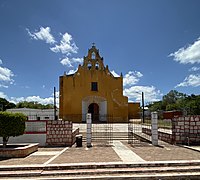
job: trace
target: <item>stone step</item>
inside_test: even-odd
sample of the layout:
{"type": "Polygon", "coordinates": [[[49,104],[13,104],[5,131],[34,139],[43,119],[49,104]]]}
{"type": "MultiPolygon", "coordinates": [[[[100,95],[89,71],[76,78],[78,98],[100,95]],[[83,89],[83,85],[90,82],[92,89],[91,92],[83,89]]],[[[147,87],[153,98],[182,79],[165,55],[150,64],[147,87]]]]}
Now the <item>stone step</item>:
{"type": "MultiPolygon", "coordinates": [[[[92,137],[92,140],[96,140],[100,139],[105,140],[126,140],[131,139],[127,137],[92,137]]],[[[82,138],[82,140],[86,140],[86,138],[82,138]]],[[[134,138],[130,138],[132,139],[134,139],[134,138]]]]}
{"type": "Polygon", "coordinates": [[[43,170],[42,175],[52,175],[58,173],[56,174],[63,175],[72,175],[93,174],[109,174],[128,173],[135,173],[139,174],[140,173],[142,174],[147,173],[147,174],[151,173],[172,172],[198,172],[200,171],[200,167],[199,166],[181,167],[175,166],[177,167],[150,167],[132,168],[115,168],[93,169],[86,169],[66,170],[44,171],[43,170]]]}
{"type": "MultiPolygon", "coordinates": [[[[62,179],[69,180],[67,179],[73,180],[71,179],[75,180],[79,179],[84,180],[92,179],[99,180],[105,179],[120,180],[128,180],[132,179],[137,180],[148,180],[152,179],[159,180],[172,180],[170,179],[177,180],[186,180],[184,179],[192,180],[196,180],[200,178],[200,173],[198,172],[191,172],[187,173],[162,173],[144,174],[145,175],[139,174],[113,174],[95,175],[88,175],[64,176],[51,176],[33,177],[9,177],[5,179],[13,180],[31,179],[46,180],[64,180],[62,179]]],[[[6,178],[2,178],[4,179],[6,178]]]]}
{"type": "Polygon", "coordinates": [[[64,176],[58,176],[50,177],[52,176],[41,177],[40,179],[46,180],[57,179],[55,180],[72,179],[78,179],[85,180],[92,179],[99,180],[106,179],[121,180],[128,179],[128,180],[132,179],[137,180],[148,180],[152,179],[163,180],[171,180],[171,179],[175,180],[186,179],[195,180],[200,178],[200,172],[190,172],[182,173],[177,172],[173,173],[162,173],[144,174],[145,175],[141,174],[114,174],[92,175],[88,175],[64,176]]]}
{"type": "Polygon", "coordinates": [[[161,176],[172,174],[172,173],[180,176],[182,174],[190,173],[191,176],[192,172],[195,176],[197,173],[200,178],[200,166],[175,166],[171,167],[144,167],[124,168],[105,168],[87,169],[70,169],[66,170],[62,169],[58,170],[53,170],[49,169],[43,170],[31,170],[13,171],[0,171],[0,177],[30,177],[60,177],[76,177],[80,176],[80,177],[84,176],[88,176],[88,175],[92,176],[117,175],[115,176],[126,175],[130,175],[133,177],[137,176],[141,176],[146,177],[144,176],[150,177],[148,176],[154,177],[155,175],[156,174],[161,176]]]}
{"type": "MultiPolygon", "coordinates": [[[[123,142],[132,141],[136,141],[141,142],[141,141],[134,139],[102,139],[98,138],[100,139],[92,139],[92,142],[101,141],[125,141],[123,142]]],[[[82,142],[86,142],[88,140],[84,139],[83,138],[82,142]]]]}
{"type": "MultiPolygon", "coordinates": [[[[130,137],[131,136],[127,134],[129,133],[122,133],[124,134],[120,133],[106,133],[108,134],[104,133],[92,133],[92,137],[114,137],[121,138],[119,137],[126,138],[130,137]]],[[[82,134],[83,138],[86,138],[87,135],[85,134],[79,133],[82,134]]]]}
{"type": "MultiPolygon", "coordinates": [[[[126,142],[129,141],[134,141],[135,142],[136,141],[141,142],[137,139],[133,139],[125,138],[92,138],[92,142],[99,142],[103,141],[101,142],[110,141],[117,141],[115,140],[126,141],[126,142]]],[[[82,142],[86,142],[87,140],[88,139],[84,138],[83,137],[82,142]]]]}
{"type": "MultiPolygon", "coordinates": [[[[107,141],[112,140],[112,141],[115,140],[122,140],[126,141],[130,140],[135,141],[145,141],[151,143],[150,138],[150,136],[144,135],[144,134],[140,132],[141,133],[136,133],[129,135],[128,136],[128,132],[114,132],[110,134],[104,134],[99,132],[97,133],[93,133],[92,136],[92,140],[93,142],[103,140],[109,140],[107,141]]],[[[83,135],[82,140],[84,142],[86,142],[86,134],[85,132],[83,133],[79,133],[83,135]]]]}
{"type": "MultiPolygon", "coordinates": [[[[101,140],[126,140],[124,141],[131,140],[143,140],[143,138],[137,138],[134,136],[97,136],[93,135],[92,137],[92,141],[101,140]]],[[[86,141],[86,137],[84,135],[82,138],[83,143],[84,142],[86,141]]]]}
{"type": "Polygon", "coordinates": [[[83,163],[79,163],[59,164],[49,164],[45,165],[43,164],[23,165],[4,165],[6,166],[0,165],[0,172],[5,171],[11,171],[36,170],[58,170],[85,169],[103,169],[108,168],[106,169],[113,168],[145,168],[152,167],[150,168],[159,167],[188,167],[192,166],[197,167],[195,166],[200,167],[200,160],[184,160],[186,161],[180,160],[182,161],[153,161],[137,162],[131,163],[133,162],[103,162],[95,163],[97,162],[83,163]]]}

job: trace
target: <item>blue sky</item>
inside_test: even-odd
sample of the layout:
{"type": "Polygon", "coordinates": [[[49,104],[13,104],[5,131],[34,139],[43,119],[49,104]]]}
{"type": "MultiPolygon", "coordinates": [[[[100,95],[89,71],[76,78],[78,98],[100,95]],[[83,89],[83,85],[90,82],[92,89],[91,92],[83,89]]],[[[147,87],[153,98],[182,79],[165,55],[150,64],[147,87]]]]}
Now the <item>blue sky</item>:
{"type": "Polygon", "coordinates": [[[0,0],[0,96],[12,102],[18,102],[23,100],[32,101],[37,101],[45,104],[53,102],[53,87],[59,88],[59,76],[63,74],[65,70],[68,73],[73,72],[82,61],[83,56],[87,55],[87,52],[94,42],[104,60],[104,64],[109,66],[110,71],[117,74],[122,73],[124,78],[124,94],[128,96],[130,101],[140,101],[141,97],[141,92],[144,92],[146,103],[158,100],[172,89],[188,94],[200,94],[200,23],[199,19],[200,15],[200,1],[196,0],[104,0],[70,0],[19,0],[15,1],[9,0],[0,0]]]}

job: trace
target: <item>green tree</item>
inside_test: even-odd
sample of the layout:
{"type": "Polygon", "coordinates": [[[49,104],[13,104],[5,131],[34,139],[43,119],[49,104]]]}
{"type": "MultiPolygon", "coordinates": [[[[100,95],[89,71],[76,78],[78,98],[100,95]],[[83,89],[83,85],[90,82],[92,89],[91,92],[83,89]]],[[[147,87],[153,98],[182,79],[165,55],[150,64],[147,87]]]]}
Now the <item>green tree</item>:
{"type": "Polygon", "coordinates": [[[182,103],[182,106],[184,110],[186,110],[189,115],[200,115],[200,95],[195,95],[191,94],[193,95],[186,97],[182,103]]]}
{"type": "Polygon", "coordinates": [[[153,112],[154,111],[158,111],[166,108],[163,106],[163,102],[161,101],[157,101],[159,102],[155,102],[153,103],[148,105],[149,109],[153,112]]]}
{"type": "Polygon", "coordinates": [[[7,109],[14,108],[17,106],[13,103],[11,103],[4,98],[0,98],[0,111],[5,111],[7,109]]]}
{"type": "Polygon", "coordinates": [[[180,110],[181,109],[179,104],[175,103],[171,104],[167,104],[166,108],[166,112],[167,111],[180,110]]]}
{"type": "Polygon", "coordinates": [[[0,112],[0,137],[4,138],[3,139],[3,148],[6,148],[7,143],[9,139],[9,137],[14,136],[12,137],[18,136],[23,134],[25,130],[25,122],[27,118],[26,117],[24,114],[18,113],[0,112]]]}
{"type": "Polygon", "coordinates": [[[171,90],[168,94],[163,96],[163,102],[166,102],[166,104],[173,104],[177,102],[177,100],[183,99],[188,95],[179,92],[175,90],[171,90]]]}
{"type": "Polygon", "coordinates": [[[177,110],[186,111],[188,115],[200,115],[200,95],[196,95],[192,94],[193,95],[187,95],[183,93],[179,92],[175,90],[171,90],[168,94],[163,96],[162,101],[155,102],[149,105],[148,106],[151,111],[158,111],[162,110],[166,111],[177,110]]]}
{"type": "Polygon", "coordinates": [[[37,102],[31,101],[32,102],[23,101],[16,104],[17,109],[18,108],[26,108],[41,109],[53,109],[54,105],[53,107],[53,104],[50,104],[44,105],[37,102]]]}

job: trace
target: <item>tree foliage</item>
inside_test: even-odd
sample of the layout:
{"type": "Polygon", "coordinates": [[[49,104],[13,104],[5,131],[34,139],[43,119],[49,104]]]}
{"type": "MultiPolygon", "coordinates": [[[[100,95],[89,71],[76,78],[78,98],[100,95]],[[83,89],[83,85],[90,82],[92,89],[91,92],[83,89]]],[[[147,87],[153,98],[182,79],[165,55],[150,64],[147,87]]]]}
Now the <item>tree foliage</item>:
{"type": "Polygon", "coordinates": [[[163,102],[167,103],[168,104],[174,104],[179,100],[183,99],[188,95],[179,92],[175,90],[171,90],[168,94],[163,96],[163,102]]]}
{"type": "Polygon", "coordinates": [[[53,106],[55,105],[51,104],[44,105],[37,102],[31,101],[32,102],[23,101],[21,102],[20,102],[16,104],[16,108],[26,108],[41,109],[51,109],[55,107],[53,106]]]}
{"type": "Polygon", "coordinates": [[[6,109],[17,108],[26,108],[41,109],[53,109],[54,107],[54,105],[53,104],[49,104],[45,105],[34,101],[29,102],[27,101],[23,101],[16,104],[13,103],[8,101],[4,98],[0,98],[0,111],[5,111],[6,109]]]}
{"type": "Polygon", "coordinates": [[[25,129],[25,122],[27,118],[24,114],[18,113],[0,112],[0,137],[3,137],[3,147],[5,148],[8,141],[9,137],[14,136],[12,137],[18,136],[23,134],[25,129]]]}
{"type": "Polygon", "coordinates": [[[5,111],[7,109],[14,108],[17,106],[15,104],[8,101],[4,98],[0,98],[0,109],[1,111],[5,111]]]}
{"type": "Polygon", "coordinates": [[[168,94],[163,96],[162,101],[155,102],[151,104],[148,106],[151,111],[167,111],[178,110],[182,111],[187,112],[188,115],[200,115],[200,95],[187,95],[183,93],[181,93],[175,90],[171,90],[168,94]]]}

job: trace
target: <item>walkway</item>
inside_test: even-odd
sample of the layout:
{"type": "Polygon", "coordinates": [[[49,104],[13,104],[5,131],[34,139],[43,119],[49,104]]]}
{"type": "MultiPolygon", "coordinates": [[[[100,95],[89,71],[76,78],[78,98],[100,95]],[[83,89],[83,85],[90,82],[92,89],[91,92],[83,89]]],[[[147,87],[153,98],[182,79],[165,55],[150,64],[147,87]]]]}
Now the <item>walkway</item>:
{"type": "Polygon", "coordinates": [[[119,141],[113,141],[114,148],[113,146],[113,148],[114,150],[124,163],[125,162],[140,162],[144,161],[143,159],[131,150],[126,146],[119,141]]]}

